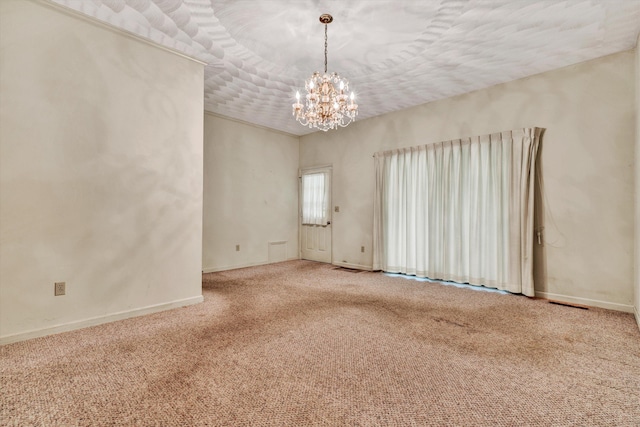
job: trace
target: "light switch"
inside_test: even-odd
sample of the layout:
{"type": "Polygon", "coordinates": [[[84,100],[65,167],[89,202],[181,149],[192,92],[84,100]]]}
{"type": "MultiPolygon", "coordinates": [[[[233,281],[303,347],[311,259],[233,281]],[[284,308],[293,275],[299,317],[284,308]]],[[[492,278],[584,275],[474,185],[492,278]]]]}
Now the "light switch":
{"type": "Polygon", "coordinates": [[[334,208],[334,212],[338,212],[340,211],[340,207],[339,206],[335,206],[334,208]]]}

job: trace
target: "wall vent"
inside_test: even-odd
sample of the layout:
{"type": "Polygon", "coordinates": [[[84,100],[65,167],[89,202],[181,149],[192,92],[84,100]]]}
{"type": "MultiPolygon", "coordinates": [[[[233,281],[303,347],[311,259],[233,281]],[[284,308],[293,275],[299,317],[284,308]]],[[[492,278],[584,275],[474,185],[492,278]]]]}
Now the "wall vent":
{"type": "Polygon", "coordinates": [[[286,261],[287,259],[287,241],[276,241],[268,243],[268,262],[271,263],[286,261]]]}

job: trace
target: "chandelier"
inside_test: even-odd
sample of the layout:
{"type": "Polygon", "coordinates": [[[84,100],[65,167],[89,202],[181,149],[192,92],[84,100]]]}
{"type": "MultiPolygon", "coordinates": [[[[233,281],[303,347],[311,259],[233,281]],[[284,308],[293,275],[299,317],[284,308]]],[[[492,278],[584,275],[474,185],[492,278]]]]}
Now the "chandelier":
{"type": "Polygon", "coordinates": [[[318,20],[325,25],[324,75],[316,71],[305,83],[306,95],[304,104],[300,103],[300,93],[296,91],[296,101],[293,105],[293,114],[298,122],[310,128],[315,128],[325,131],[346,126],[354,120],[358,112],[358,106],[355,102],[355,96],[353,92],[349,92],[349,82],[334,72],[330,74],[327,73],[327,25],[333,21],[333,17],[328,14],[322,14],[318,20]]]}

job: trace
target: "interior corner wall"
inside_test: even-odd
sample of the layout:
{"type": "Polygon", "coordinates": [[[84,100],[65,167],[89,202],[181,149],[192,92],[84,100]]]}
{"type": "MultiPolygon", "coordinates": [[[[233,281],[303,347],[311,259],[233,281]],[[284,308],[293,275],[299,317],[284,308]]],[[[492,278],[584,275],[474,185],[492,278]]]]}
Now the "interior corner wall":
{"type": "Polygon", "coordinates": [[[636,133],[635,142],[635,239],[634,268],[635,273],[634,280],[634,290],[635,296],[634,301],[635,315],[639,328],[640,326],[640,33],[637,39],[635,51],[635,83],[636,95],[635,126],[636,133]]]}
{"type": "MultiPolygon", "coordinates": [[[[340,213],[333,213],[333,261],[372,266],[372,244],[374,177],[373,152],[423,144],[526,127],[546,127],[540,155],[545,191],[545,214],[544,249],[546,253],[546,275],[536,274],[536,292],[538,296],[631,312],[633,308],[633,276],[634,180],[633,176],[634,132],[634,51],[628,51],[462,95],[357,122],[337,131],[319,132],[301,137],[300,151],[301,167],[333,164],[333,205],[340,205],[340,213]],[[365,254],[359,251],[365,245],[365,254]]],[[[361,110],[367,107],[361,98],[361,110]]]]}
{"type": "Polygon", "coordinates": [[[203,73],[202,64],[41,1],[1,0],[0,7],[0,343],[6,343],[201,301],[203,73]],[[54,282],[66,282],[66,296],[54,296],[54,282]]]}
{"type": "Polygon", "coordinates": [[[298,258],[298,183],[299,141],[298,137],[205,113],[204,122],[204,229],[202,255],[204,272],[218,271],[282,261],[298,258]]]}

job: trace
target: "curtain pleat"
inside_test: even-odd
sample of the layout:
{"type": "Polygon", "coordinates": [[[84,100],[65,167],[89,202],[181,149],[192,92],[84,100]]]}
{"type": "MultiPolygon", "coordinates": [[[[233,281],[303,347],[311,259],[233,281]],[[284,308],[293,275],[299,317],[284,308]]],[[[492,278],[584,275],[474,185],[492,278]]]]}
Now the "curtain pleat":
{"type": "Polygon", "coordinates": [[[541,132],[540,127],[517,130],[382,152],[375,154],[374,240],[374,269],[445,280],[488,286],[533,296],[533,228],[535,165],[541,132]]]}

